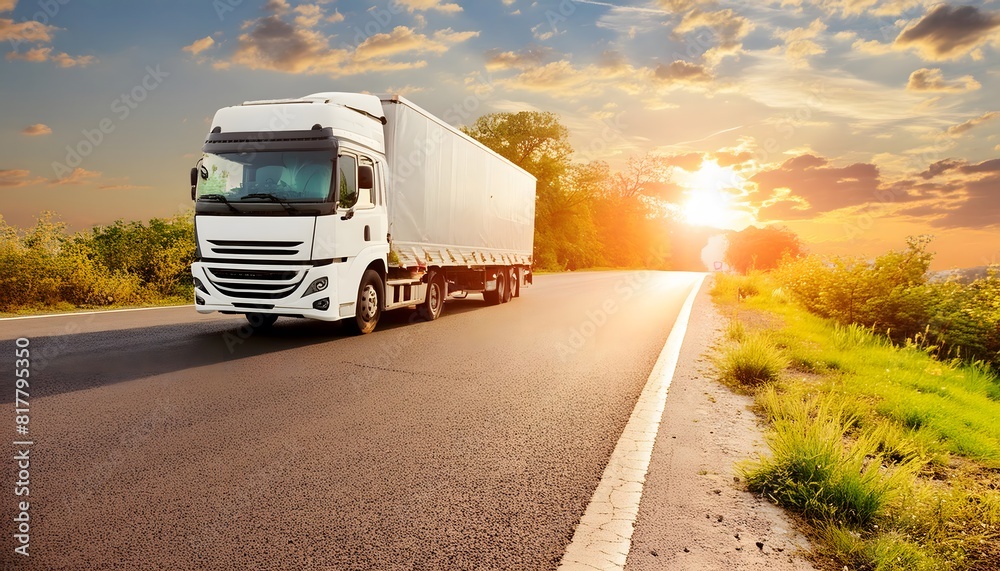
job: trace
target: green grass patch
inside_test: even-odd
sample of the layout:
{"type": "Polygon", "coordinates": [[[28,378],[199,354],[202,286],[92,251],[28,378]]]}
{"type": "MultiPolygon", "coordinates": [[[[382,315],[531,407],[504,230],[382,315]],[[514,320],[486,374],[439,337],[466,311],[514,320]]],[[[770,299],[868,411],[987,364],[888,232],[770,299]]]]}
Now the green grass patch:
{"type": "Polygon", "coordinates": [[[919,342],[898,346],[877,330],[854,325],[843,326],[812,314],[791,301],[764,275],[745,277],[717,276],[713,292],[717,301],[733,318],[715,356],[721,381],[754,394],[758,412],[769,421],[769,454],[742,465],[749,488],[779,505],[802,514],[820,542],[820,551],[850,569],[996,569],[1000,556],[1000,414],[1000,381],[985,362],[938,361],[919,342]],[[753,295],[742,295],[750,282],[757,290],[753,295]]]}
{"type": "Polygon", "coordinates": [[[721,354],[716,361],[722,380],[728,384],[746,389],[751,389],[776,382],[788,364],[788,360],[767,336],[759,333],[748,333],[735,329],[728,333],[736,337],[734,341],[721,349],[721,354]]]}

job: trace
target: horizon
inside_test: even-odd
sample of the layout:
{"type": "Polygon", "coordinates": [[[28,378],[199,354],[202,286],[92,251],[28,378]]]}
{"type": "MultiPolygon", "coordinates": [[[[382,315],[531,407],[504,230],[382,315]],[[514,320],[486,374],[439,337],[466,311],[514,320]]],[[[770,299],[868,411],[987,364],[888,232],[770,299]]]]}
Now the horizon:
{"type": "Polygon", "coordinates": [[[671,166],[666,190],[685,223],[728,229],[779,223],[798,233],[812,253],[870,256],[903,247],[906,235],[934,234],[935,269],[982,267],[1000,262],[1000,110],[989,95],[999,89],[1000,12],[997,0],[944,5],[923,0],[879,2],[777,0],[758,5],[708,0],[657,0],[634,2],[492,0],[478,3],[432,0],[290,2],[285,0],[158,3],[109,2],[100,6],[0,0],[0,39],[6,40],[2,92],[3,162],[0,166],[0,214],[7,223],[26,228],[42,210],[54,210],[74,231],[124,220],[168,217],[191,208],[187,180],[216,109],[248,100],[299,97],[321,91],[396,92],[457,125],[469,125],[484,113],[552,110],[569,129],[577,161],[603,160],[620,169],[629,157],[659,155],[671,166]]]}

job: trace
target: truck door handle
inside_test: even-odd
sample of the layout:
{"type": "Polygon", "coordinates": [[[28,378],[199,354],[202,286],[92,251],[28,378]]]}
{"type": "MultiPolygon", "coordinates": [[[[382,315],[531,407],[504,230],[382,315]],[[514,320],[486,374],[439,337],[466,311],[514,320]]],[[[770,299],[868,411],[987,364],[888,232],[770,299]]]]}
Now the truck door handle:
{"type": "Polygon", "coordinates": [[[367,241],[371,241],[371,233],[370,226],[366,225],[364,228],[364,240],[367,241]]]}

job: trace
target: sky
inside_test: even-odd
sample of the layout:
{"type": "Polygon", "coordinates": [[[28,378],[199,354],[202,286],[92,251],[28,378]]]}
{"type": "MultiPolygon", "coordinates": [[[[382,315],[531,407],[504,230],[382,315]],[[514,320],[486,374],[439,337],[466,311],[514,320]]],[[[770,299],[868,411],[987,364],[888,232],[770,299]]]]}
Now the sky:
{"type": "Polygon", "coordinates": [[[307,1],[281,0],[0,0],[0,214],[7,223],[26,228],[44,210],[56,211],[72,229],[181,213],[191,208],[187,179],[216,109],[248,100],[295,97],[321,91],[396,92],[456,124],[471,124],[484,113],[530,110],[555,112],[569,129],[577,161],[604,160],[621,169],[629,158],[652,154],[669,163],[679,211],[688,222],[731,229],[767,224],[787,225],[817,253],[870,256],[903,245],[907,235],[933,234],[937,268],[979,266],[1000,261],[1000,0],[944,4],[929,0],[773,0],[728,2],[717,0],[476,0],[307,1]]]}

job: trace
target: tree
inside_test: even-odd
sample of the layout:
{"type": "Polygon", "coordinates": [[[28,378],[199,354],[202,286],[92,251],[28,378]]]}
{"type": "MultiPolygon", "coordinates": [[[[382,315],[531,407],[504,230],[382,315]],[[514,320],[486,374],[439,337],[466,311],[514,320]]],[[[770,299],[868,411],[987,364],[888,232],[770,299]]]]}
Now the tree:
{"type": "Polygon", "coordinates": [[[515,113],[495,113],[482,116],[470,127],[465,127],[463,131],[517,165],[537,176],[548,174],[548,169],[553,167],[556,174],[560,174],[569,165],[569,158],[573,151],[568,141],[568,129],[561,124],[557,115],[550,112],[519,112],[515,113]]]}
{"type": "Polygon", "coordinates": [[[777,268],[783,257],[799,258],[802,254],[802,243],[796,234],[787,228],[773,226],[762,228],[751,226],[739,232],[730,232],[728,236],[729,244],[725,256],[726,263],[732,268],[741,273],[745,273],[750,270],[767,270],[777,268]]]}
{"type": "Polygon", "coordinates": [[[568,141],[569,132],[554,113],[520,112],[516,113],[495,113],[482,116],[470,127],[462,130],[537,178],[534,260],[537,267],[552,269],[573,269],[597,265],[601,259],[601,246],[596,236],[590,202],[594,177],[571,165],[572,148],[568,141]]]}

